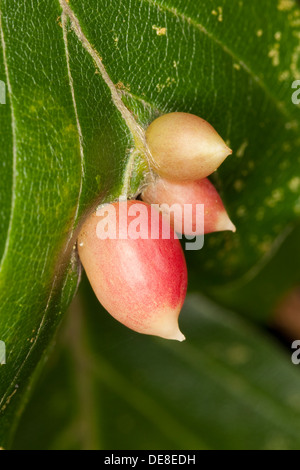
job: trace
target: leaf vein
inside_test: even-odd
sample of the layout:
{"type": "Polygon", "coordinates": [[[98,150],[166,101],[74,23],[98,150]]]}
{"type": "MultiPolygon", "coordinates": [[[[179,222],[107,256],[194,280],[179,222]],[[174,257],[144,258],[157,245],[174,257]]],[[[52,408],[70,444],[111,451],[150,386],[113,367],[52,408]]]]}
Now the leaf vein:
{"type": "Polygon", "coordinates": [[[245,70],[260,87],[268,97],[275,105],[278,110],[289,120],[293,119],[289,112],[286,108],[285,103],[278,102],[275,96],[269,90],[261,79],[242,59],[238,57],[234,51],[233,51],[223,43],[201,24],[197,22],[197,21],[174,8],[161,4],[155,0],[140,0],[141,2],[145,2],[157,7],[161,10],[166,11],[171,14],[185,22],[192,25],[218,45],[218,46],[245,70]]]}
{"type": "Polygon", "coordinates": [[[65,15],[69,17],[74,31],[78,39],[94,61],[102,77],[109,89],[111,94],[112,100],[124,120],[134,139],[135,143],[135,147],[141,149],[148,160],[151,157],[146,142],[144,129],[140,127],[129,110],[124,104],[118,91],[106,70],[106,69],[98,52],[91,44],[85,35],[78,19],[66,1],[67,0],[59,0],[62,9],[65,15]]]}
{"type": "MultiPolygon", "coordinates": [[[[73,79],[71,72],[69,56],[67,35],[66,26],[66,16],[64,12],[62,15],[62,20],[63,36],[65,48],[66,59],[68,75],[69,82],[73,104],[76,121],[77,128],[78,132],[80,153],[81,167],[81,171],[79,191],[77,203],[74,218],[74,222],[76,223],[79,211],[81,197],[83,185],[83,181],[85,173],[84,162],[83,137],[77,107],[73,79]]],[[[69,239],[66,246],[68,245],[73,236],[74,229],[72,230],[69,236],[69,239]]]]}

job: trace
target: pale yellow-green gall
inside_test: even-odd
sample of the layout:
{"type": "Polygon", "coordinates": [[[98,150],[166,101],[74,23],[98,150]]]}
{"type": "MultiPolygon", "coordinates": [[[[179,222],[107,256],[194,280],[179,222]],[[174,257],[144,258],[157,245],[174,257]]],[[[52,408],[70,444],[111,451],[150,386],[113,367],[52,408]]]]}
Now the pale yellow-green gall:
{"type": "Polygon", "coordinates": [[[151,164],[155,172],[159,175],[170,180],[182,181],[187,180],[199,180],[213,173],[232,152],[227,146],[223,140],[213,127],[205,120],[195,115],[181,112],[175,112],[168,114],[162,115],[151,123],[146,132],[146,139],[151,155],[151,164]]]}

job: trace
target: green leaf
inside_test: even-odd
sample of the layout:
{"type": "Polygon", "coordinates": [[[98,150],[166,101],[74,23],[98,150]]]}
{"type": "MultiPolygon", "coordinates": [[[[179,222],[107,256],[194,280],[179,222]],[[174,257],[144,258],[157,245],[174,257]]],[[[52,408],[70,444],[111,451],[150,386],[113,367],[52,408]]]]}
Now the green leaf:
{"type": "MultiPolygon", "coordinates": [[[[261,259],[261,265],[254,266],[245,276],[230,283],[214,286],[212,285],[207,288],[207,292],[225,306],[227,306],[250,318],[262,323],[269,322],[270,318],[285,295],[294,287],[296,288],[300,283],[300,252],[299,248],[300,230],[300,225],[298,222],[292,230],[288,230],[284,240],[280,240],[277,246],[275,245],[266,258],[261,259]]],[[[200,278],[196,270],[191,276],[190,288],[198,290],[197,280],[200,278]]]]}
{"type": "Polygon", "coordinates": [[[76,257],[73,250],[78,218],[92,203],[108,194],[113,197],[121,191],[131,137],[122,117],[111,100],[108,88],[95,72],[95,64],[73,37],[73,56],[78,68],[71,72],[66,32],[60,21],[61,10],[57,2],[19,2],[17,7],[6,1],[1,1],[1,75],[8,88],[8,104],[1,106],[1,162],[4,183],[1,187],[1,264],[0,285],[1,299],[0,336],[7,346],[7,365],[1,368],[0,393],[0,414],[4,416],[1,422],[0,441],[5,445],[17,409],[22,405],[26,394],[25,385],[45,349],[74,293],[78,281],[76,257]],[[78,106],[74,93],[75,79],[81,84],[75,88],[80,97],[78,106]]]}
{"type": "Polygon", "coordinates": [[[300,379],[297,367],[293,366],[288,355],[282,351],[280,345],[239,319],[229,311],[224,311],[202,296],[190,296],[181,314],[181,326],[188,339],[183,343],[163,340],[136,334],[116,322],[102,309],[88,286],[73,305],[52,357],[22,418],[14,443],[15,449],[228,449],[298,449],[300,442],[300,408],[299,393],[300,379]]]}
{"type": "MultiPolygon", "coordinates": [[[[8,104],[0,106],[1,183],[0,189],[0,339],[6,343],[8,364],[1,366],[0,387],[0,445],[6,446],[23,407],[37,366],[51,341],[63,314],[75,293],[78,282],[78,263],[74,247],[81,221],[100,201],[116,199],[120,194],[131,196],[137,192],[147,169],[143,130],[156,115],[172,111],[192,112],[207,119],[232,146],[235,155],[225,162],[214,178],[238,230],[236,234],[219,234],[208,237],[203,251],[189,256],[191,287],[202,289],[230,305],[234,296],[226,298],[226,284],[259,268],[273,256],[288,230],[299,217],[299,124],[300,110],[291,101],[291,83],[299,74],[299,56],[300,12],[297,0],[240,1],[236,3],[228,0],[137,0],[109,2],[105,0],[62,0],[36,2],[0,0],[0,79],[6,83],[8,104]]],[[[289,286],[297,280],[298,268],[279,265],[277,277],[290,269],[289,286]]],[[[270,293],[269,306],[286,287],[286,283],[275,292],[270,293]]],[[[239,311],[242,304],[236,301],[239,311]]]]}
{"type": "Polygon", "coordinates": [[[300,147],[299,130],[300,110],[292,102],[292,84],[300,69],[299,37],[300,33],[299,10],[297,1],[285,2],[239,2],[238,6],[227,0],[216,2],[188,2],[180,0],[143,1],[137,0],[121,7],[116,2],[107,13],[107,3],[95,11],[93,2],[86,3],[79,0],[72,0],[71,4],[92,44],[99,50],[109,73],[115,83],[122,83],[137,100],[142,99],[160,113],[177,110],[190,112],[203,116],[212,123],[233,148],[234,154],[219,170],[218,179],[230,212],[238,228],[237,235],[218,235],[209,237],[205,252],[200,253],[201,269],[205,274],[205,283],[227,282],[245,273],[264,257],[276,240],[299,215],[299,167],[300,147]],[[99,23],[104,24],[105,32],[99,35],[99,23]],[[144,40],[138,49],[142,28],[144,40]],[[268,10],[268,23],[263,19],[268,10]],[[125,27],[132,22],[135,28],[125,27]],[[112,42],[116,43],[115,51],[111,47],[112,42]]]}

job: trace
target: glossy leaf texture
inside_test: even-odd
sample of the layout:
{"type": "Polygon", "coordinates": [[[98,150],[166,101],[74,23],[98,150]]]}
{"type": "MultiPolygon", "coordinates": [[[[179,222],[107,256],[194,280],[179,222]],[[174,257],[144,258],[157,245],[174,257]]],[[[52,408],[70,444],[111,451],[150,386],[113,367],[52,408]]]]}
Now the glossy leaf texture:
{"type": "Polygon", "coordinates": [[[155,116],[172,111],[192,112],[208,120],[233,149],[234,153],[212,177],[238,230],[236,234],[218,234],[207,237],[204,250],[188,256],[191,289],[205,291],[224,303],[259,319],[265,317],[278,296],[299,279],[298,263],[290,265],[277,261],[299,256],[294,227],[299,217],[300,166],[299,107],[292,103],[292,81],[299,78],[300,60],[299,56],[300,10],[297,0],[238,1],[224,0],[136,0],[111,2],[107,0],[58,0],[37,2],[0,0],[0,78],[7,86],[7,103],[0,106],[0,259],[0,339],[7,345],[7,365],[1,366],[0,385],[0,445],[6,446],[22,409],[36,370],[79,283],[78,264],[74,247],[79,226],[85,214],[101,201],[136,193],[146,167],[143,161],[143,130],[155,116]],[[256,309],[252,299],[265,298],[265,308],[256,309]],[[259,298],[252,294],[254,285],[259,286],[259,298]],[[247,306],[244,297],[252,300],[247,306]]]}
{"type": "Polygon", "coordinates": [[[0,388],[0,443],[5,446],[17,412],[22,406],[27,392],[28,380],[53,336],[61,317],[75,292],[78,281],[78,264],[73,246],[76,240],[76,228],[80,216],[98,200],[116,197],[122,190],[129,149],[132,145],[132,137],[119,112],[111,101],[111,93],[99,74],[92,59],[71,32],[67,41],[67,25],[62,25],[61,8],[58,2],[20,2],[16,5],[8,1],[0,1],[1,15],[1,78],[7,85],[7,104],[0,107],[1,131],[1,216],[0,333],[7,350],[7,365],[1,367],[0,388]]]}
{"type": "Polygon", "coordinates": [[[183,344],[142,336],[122,327],[103,310],[88,286],[83,284],[80,294],[73,305],[53,351],[52,356],[38,383],[34,394],[22,418],[13,446],[17,449],[173,449],[299,449],[300,414],[299,397],[300,376],[297,369],[281,346],[267,335],[248,325],[231,312],[221,308],[199,295],[188,298],[180,318],[180,324],[188,339],[183,344]]]}
{"type": "Polygon", "coordinates": [[[184,2],[179,0],[133,1],[130,8],[116,4],[108,10],[108,2],[94,12],[93,2],[88,3],[73,0],[72,5],[76,15],[82,18],[83,27],[94,46],[99,50],[109,73],[115,83],[123,84],[125,96],[132,94],[132,102],[143,98],[144,106],[149,105],[152,114],[174,111],[187,111],[204,117],[213,124],[234,150],[234,156],[228,159],[218,173],[219,185],[223,190],[231,214],[238,227],[237,237],[228,236],[224,245],[224,236],[210,237],[205,252],[201,253],[202,265],[209,283],[226,282],[245,273],[269,251],[277,237],[299,216],[299,159],[300,149],[299,128],[300,110],[292,101],[292,83],[300,73],[299,27],[299,6],[297,1],[260,3],[239,2],[237,7],[233,2],[184,2]],[[105,24],[105,34],[98,34],[99,19],[105,24]],[[135,28],[124,28],[130,20],[135,22],[135,28]],[[110,39],[116,43],[114,52],[109,45],[110,39]],[[139,26],[143,28],[144,35],[141,43],[139,26]],[[268,10],[268,24],[263,18],[268,10]]]}

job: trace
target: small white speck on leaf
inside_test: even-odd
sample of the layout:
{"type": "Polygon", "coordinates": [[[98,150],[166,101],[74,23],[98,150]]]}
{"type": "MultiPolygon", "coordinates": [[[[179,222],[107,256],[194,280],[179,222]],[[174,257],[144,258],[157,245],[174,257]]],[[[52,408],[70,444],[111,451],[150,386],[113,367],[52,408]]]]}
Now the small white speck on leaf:
{"type": "Polygon", "coordinates": [[[292,191],[294,193],[300,192],[300,177],[294,177],[288,182],[288,186],[291,192],[292,191]]]}
{"type": "Polygon", "coordinates": [[[267,252],[271,249],[272,243],[272,239],[269,237],[265,237],[265,238],[262,242],[258,244],[258,248],[261,253],[265,253],[267,252]]]}
{"type": "Polygon", "coordinates": [[[219,6],[218,8],[217,6],[217,10],[212,10],[212,15],[217,16],[218,21],[221,22],[223,21],[223,7],[219,6]]]}
{"type": "Polygon", "coordinates": [[[277,41],[280,41],[282,36],[282,34],[279,30],[278,32],[276,32],[274,36],[277,41]]]}
{"type": "Polygon", "coordinates": [[[265,199],[265,203],[267,206],[272,208],[276,206],[278,202],[282,201],[284,198],[284,191],[282,188],[278,188],[274,190],[273,190],[270,196],[265,199]]]}
{"type": "Polygon", "coordinates": [[[290,76],[290,72],[288,70],[284,70],[286,71],[281,72],[278,77],[279,81],[282,82],[288,80],[290,76]]]}
{"type": "Polygon", "coordinates": [[[272,61],[272,65],[275,67],[279,66],[280,62],[280,54],[279,50],[280,46],[279,43],[277,43],[273,45],[273,46],[269,51],[268,56],[272,61]]]}
{"type": "Polygon", "coordinates": [[[298,215],[300,214],[300,198],[296,203],[294,207],[294,212],[297,216],[298,215]]]}
{"type": "Polygon", "coordinates": [[[236,155],[238,158],[242,158],[244,155],[244,154],[249,142],[247,141],[249,140],[245,140],[241,145],[238,150],[237,149],[236,155]]]}
{"type": "Polygon", "coordinates": [[[279,0],[278,3],[277,9],[280,11],[290,11],[295,5],[295,1],[293,0],[279,0]]]}
{"type": "Polygon", "coordinates": [[[159,36],[166,35],[167,30],[166,27],[161,27],[154,25],[152,25],[152,29],[155,30],[157,35],[159,36]]]}
{"type": "Polygon", "coordinates": [[[288,130],[297,129],[299,125],[298,122],[299,121],[289,121],[291,122],[287,122],[285,125],[285,128],[288,130]]]}
{"type": "Polygon", "coordinates": [[[233,185],[235,190],[238,192],[242,191],[242,190],[244,186],[244,182],[241,180],[239,179],[235,181],[233,185]]]}

